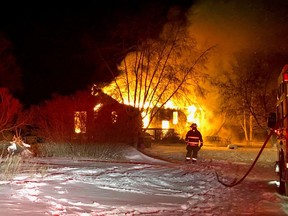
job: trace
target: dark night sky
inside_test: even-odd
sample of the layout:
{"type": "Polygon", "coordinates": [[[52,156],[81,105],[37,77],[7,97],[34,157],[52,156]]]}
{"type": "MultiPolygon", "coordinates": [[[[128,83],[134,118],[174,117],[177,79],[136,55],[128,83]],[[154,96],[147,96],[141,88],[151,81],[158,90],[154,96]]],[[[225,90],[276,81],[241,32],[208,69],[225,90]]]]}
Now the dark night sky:
{"type": "Polygon", "coordinates": [[[111,51],[117,42],[117,27],[120,23],[124,24],[132,20],[136,19],[149,20],[154,23],[159,23],[159,31],[161,23],[164,23],[169,9],[173,5],[177,5],[182,6],[183,10],[188,9],[193,1],[185,0],[135,1],[137,0],[99,1],[87,1],[67,1],[66,5],[53,4],[53,1],[43,1],[27,5],[27,3],[11,3],[6,5],[2,5],[0,11],[0,32],[4,32],[7,38],[13,44],[13,53],[16,58],[18,64],[22,70],[24,91],[18,96],[23,104],[37,104],[42,101],[49,98],[54,93],[65,95],[73,94],[75,91],[85,89],[94,82],[107,81],[110,79],[109,73],[104,69],[100,62],[99,58],[96,54],[98,49],[109,47],[111,51]]]}
{"type": "Polygon", "coordinates": [[[53,1],[25,2],[17,2],[1,3],[0,12],[0,32],[5,32],[7,39],[13,44],[13,52],[18,64],[22,70],[24,91],[16,96],[26,105],[39,103],[50,98],[53,93],[64,95],[70,95],[79,90],[87,89],[91,84],[111,80],[111,76],[100,57],[99,52],[107,61],[119,59],[120,48],[125,37],[125,42],[133,42],[139,32],[141,36],[157,37],[167,19],[168,10],[176,5],[181,8],[183,17],[187,14],[189,26],[197,41],[204,44],[208,41],[212,45],[218,45],[218,51],[215,63],[218,67],[210,66],[214,70],[208,72],[213,73],[224,71],[231,60],[233,53],[243,50],[250,52],[261,52],[268,53],[279,62],[277,72],[288,57],[288,0],[267,1],[233,0],[229,1],[217,0],[113,0],[98,1],[94,0],[60,2],[53,1]],[[225,65],[222,70],[219,65],[225,65]]]}

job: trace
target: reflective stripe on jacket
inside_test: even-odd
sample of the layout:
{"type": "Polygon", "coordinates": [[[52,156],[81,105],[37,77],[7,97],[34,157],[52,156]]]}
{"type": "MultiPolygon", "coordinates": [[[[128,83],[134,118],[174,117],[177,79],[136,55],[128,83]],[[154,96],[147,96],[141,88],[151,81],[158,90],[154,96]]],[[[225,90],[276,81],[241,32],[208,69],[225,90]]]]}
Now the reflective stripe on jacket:
{"type": "Polygon", "coordinates": [[[203,143],[203,141],[201,133],[197,130],[191,130],[187,132],[185,140],[187,143],[188,144],[191,146],[198,146],[200,141],[200,145],[204,144],[203,143]]]}

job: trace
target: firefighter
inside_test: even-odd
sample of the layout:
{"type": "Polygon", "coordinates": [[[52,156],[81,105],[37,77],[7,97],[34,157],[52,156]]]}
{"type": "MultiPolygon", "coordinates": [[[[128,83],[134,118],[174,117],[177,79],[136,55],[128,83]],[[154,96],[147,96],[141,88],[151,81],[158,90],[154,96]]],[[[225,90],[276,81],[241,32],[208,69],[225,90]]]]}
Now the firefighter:
{"type": "Polygon", "coordinates": [[[197,160],[198,151],[200,150],[203,145],[203,143],[202,134],[197,129],[197,125],[196,123],[192,123],[190,127],[192,129],[187,132],[185,140],[187,145],[186,148],[187,151],[186,156],[186,161],[191,161],[191,154],[192,156],[192,162],[194,162],[194,164],[197,160]]]}

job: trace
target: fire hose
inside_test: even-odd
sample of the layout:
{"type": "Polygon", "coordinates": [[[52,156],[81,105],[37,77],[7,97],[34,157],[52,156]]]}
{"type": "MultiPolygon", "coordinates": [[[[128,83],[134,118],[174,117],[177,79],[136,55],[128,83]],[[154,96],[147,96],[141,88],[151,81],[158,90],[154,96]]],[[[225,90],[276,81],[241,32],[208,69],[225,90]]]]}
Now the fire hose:
{"type": "Polygon", "coordinates": [[[267,137],[260,150],[254,161],[244,176],[240,179],[239,180],[235,179],[234,180],[232,183],[228,184],[220,180],[219,177],[218,173],[215,171],[217,178],[218,182],[219,182],[223,185],[227,187],[233,187],[241,183],[249,174],[255,165],[263,151],[268,141],[274,132],[272,129],[271,131],[267,137]]]}

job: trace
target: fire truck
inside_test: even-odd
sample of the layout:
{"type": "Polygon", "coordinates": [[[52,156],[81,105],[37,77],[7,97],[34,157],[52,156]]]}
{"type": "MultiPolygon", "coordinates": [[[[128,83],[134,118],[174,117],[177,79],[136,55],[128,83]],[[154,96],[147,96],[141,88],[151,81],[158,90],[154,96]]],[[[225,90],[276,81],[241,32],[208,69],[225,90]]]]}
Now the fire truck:
{"type": "Polygon", "coordinates": [[[279,185],[278,190],[279,193],[288,196],[288,64],[283,67],[283,68],[278,78],[277,98],[276,109],[276,113],[270,113],[268,120],[268,126],[277,138],[277,151],[278,159],[276,162],[275,170],[279,177],[279,185]]]}

